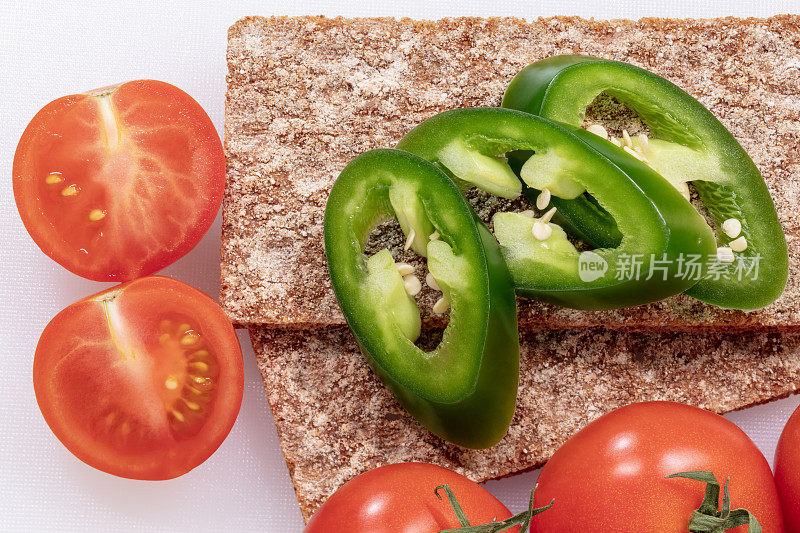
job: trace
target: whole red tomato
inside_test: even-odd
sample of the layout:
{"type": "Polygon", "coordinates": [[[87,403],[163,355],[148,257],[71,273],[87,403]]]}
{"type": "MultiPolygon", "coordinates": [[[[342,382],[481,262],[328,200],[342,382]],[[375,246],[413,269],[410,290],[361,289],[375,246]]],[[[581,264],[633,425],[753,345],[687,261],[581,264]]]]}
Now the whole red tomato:
{"type": "MultiPolygon", "coordinates": [[[[730,421],[710,412],[682,404],[667,402],[647,402],[626,406],[596,420],[566,442],[554,455],[541,472],[534,500],[536,506],[555,498],[554,507],[532,519],[536,533],[589,532],[642,533],[687,533],[689,520],[704,498],[705,484],[689,479],[666,479],[667,475],[687,471],[711,471],[722,485],[730,475],[731,508],[745,508],[755,515],[765,532],[778,533],[784,531],[776,487],[767,461],[746,434],[730,421]]],[[[729,531],[747,532],[747,525],[729,531]]]]}
{"type": "Polygon", "coordinates": [[[798,408],[789,419],[779,439],[776,451],[774,464],[775,472],[775,479],[782,505],[784,519],[787,531],[791,533],[800,533],[800,408],[798,408]]]}
{"type": "MultiPolygon", "coordinates": [[[[459,474],[439,466],[425,463],[400,463],[377,468],[360,475],[345,484],[324,503],[309,521],[304,533],[435,533],[444,529],[459,528],[460,524],[445,494],[440,491],[441,501],[435,494],[435,488],[446,483],[455,495],[472,525],[487,523],[495,519],[500,521],[510,517],[511,513],[503,504],[482,487],[459,474]]],[[[507,530],[512,533],[519,531],[519,527],[507,530]]]]}

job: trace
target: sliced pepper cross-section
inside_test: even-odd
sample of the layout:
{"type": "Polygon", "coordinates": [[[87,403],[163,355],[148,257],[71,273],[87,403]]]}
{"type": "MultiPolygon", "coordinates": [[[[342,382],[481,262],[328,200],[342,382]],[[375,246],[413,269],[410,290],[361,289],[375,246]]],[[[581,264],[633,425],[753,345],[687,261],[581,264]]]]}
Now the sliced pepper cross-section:
{"type": "MultiPolygon", "coordinates": [[[[643,151],[651,167],[670,183],[686,191],[690,181],[715,223],[719,249],[724,252],[705,278],[685,292],[702,301],[726,308],[755,309],[768,305],[782,293],[788,277],[788,256],[785,238],[766,184],[754,163],[732,135],[709,110],[677,86],[655,74],[630,64],[585,56],[566,55],[551,57],[529,65],[512,80],[503,99],[503,107],[529,112],[567,125],[578,126],[583,122],[587,107],[602,93],[612,96],[638,114],[652,134],[643,151]]],[[[585,195],[559,205],[559,210],[577,229],[577,233],[595,246],[609,246],[618,237],[608,214],[593,207],[585,195]]],[[[601,151],[611,158],[629,158],[620,147],[607,143],[599,143],[601,151]]]]}
{"type": "Polygon", "coordinates": [[[410,413],[435,434],[448,441],[469,448],[486,448],[498,442],[505,434],[514,412],[518,380],[519,352],[514,287],[498,245],[484,224],[479,220],[455,184],[431,163],[404,151],[386,149],[367,152],[350,161],[335,182],[326,205],[324,224],[325,247],[332,286],[344,315],[374,372],[410,413]],[[364,250],[372,228],[389,217],[397,218],[416,252],[427,257],[428,269],[451,306],[449,323],[438,346],[428,353],[414,344],[420,334],[420,313],[414,298],[406,292],[402,278],[388,248],[368,257],[364,250]]]}
{"type": "Polygon", "coordinates": [[[499,242],[518,291],[522,295],[568,307],[582,309],[611,309],[653,302],[684,291],[698,281],[695,276],[687,276],[681,264],[687,257],[714,254],[714,235],[702,218],[678,192],[651,168],[629,156],[618,165],[584,140],[582,129],[565,127],[531,114],[501,108],[473,108],[443,112],[423,122],[402,139],[397,148],[414,153],[444,169],[453,177],[488,190],[487,183],[503,183],[510,168],[503,155],[510,152],[527,151],[530,155],[520,170],[521,177],[529,187],[549,190],[553,198],[571,199],[587,190],[614,220],[622,236],[618,246],[580,251],[569,241],[564,231],[545,216],[537,220],[518,213],[497,213],[494,218],[494,234],[499,242]],[[460,158],[453,160],[454,146],[460,150],[460,158]]]}

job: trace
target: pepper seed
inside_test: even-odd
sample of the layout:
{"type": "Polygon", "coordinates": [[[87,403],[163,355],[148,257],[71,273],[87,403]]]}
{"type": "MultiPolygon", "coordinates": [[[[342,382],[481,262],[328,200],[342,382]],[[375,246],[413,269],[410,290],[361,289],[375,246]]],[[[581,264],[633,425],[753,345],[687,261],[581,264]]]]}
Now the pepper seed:
{"type": "Polygon", "coordinates": [[[744,236],[740,236],[729,243],[729,246],[733,252],[742,252],[747,249],[748,244],[744,236]]]}
{"type": "Polygon", "coordinates": [[[645,163],[649,163],[649,162],[644,156],[644,155],[631,148],[630,146],[626,145],[624,147],[623,145],[623,150],[627,153],[631,155],[640,161],[645,163]]]}
{"type": "Polygon", "coordinates": [[[407,263],[399,263],[396,265],[398,273],[402,276],[406,276],[413,273],[415,269],[413,266],[407,263]]]}
{"type": "Polygon", "coordinates": [[[443,314],[447,312],[450,308],[450,304],[449,299],[445,296],[440,297],[434,304],[432,309],[434,313],[439,314],[443,314]]]}
{"type": "Polygon", "coordinates": [[[732,263],[735,259],[733,252],[730,247],[717,247],[717,261],[724,263],[732,263]]]}
{"type": "Polygon", "coordinates": [[[649,151],[649,140],[647,135],[643,133],[640,133],[637,138],[638,139],[638,143],[644,153],[649,151]]]}
{"type": "Polygon", "coordinates": [[[722,228],[724,233],[731,238],[735,238],[739,236],[741,232],[742,228],[741,222],[735,218],[729,218],[722,223],[722,228]]]}
{"type": "Polygon", "coordinates": [[[676,187],[676,188],[681,194],[685,199],[690,200],[691,198],[691,193],[687,182],[681,182],[674,186],[676,187]]]}
{"type": "Polygon", "coordinates": [[[540,219],[541,222],[545,223],[549,223],[553,217],[557,210],[555,207],[553,207],[543,215],[540,219]]]}
{"type": "Polygon", "coordinates": [[[544,188],[538,196],[536,200],[536,207],[540,210],[544,210],[550,204],[551,198],[551,193],[548,188],[544,188]]]}
{"type": "Polygon", "coordinates": [[[416,296],[420,292],[422,287],[420,281],[415,275],[411,274],[403,277],[404,285],[406,291],[411,297],[416,296]]]}
{"type": "Polygon", "coordinates": [[[593,124],[587,127],[587,131],[596,135],[604,139],[608,139],[608,134],[606,129],[602,125],[598,124],[593,124]]]}
{"type": "Polygon", "coordinates": [[[633,147],[632,140],[629,134],[626,129],[623,129],[623,138],[622,136],[624,146],[633,147]]]}
{"type": "Polygon", "coordinates": [[[412,229],[409,234],[406,240],[404,247],[404,251],[406,251],[410,249],[415,238],[416,234],[414,229],[412,229]]]}
{"type": "Polygon", "coordinates": [[[538,221],[533,224],[532,233],[535,238],[540,241],[544,241],[551,237],[553,231],[549,224],[545,222],[538,221]]]}
{"type": "Polygon", "coordinates": [[[429,271],[426,275],[425,280],[426,284],[432,289],[436,291],[441,291],[441,290],[432,274],[429,271]]]}

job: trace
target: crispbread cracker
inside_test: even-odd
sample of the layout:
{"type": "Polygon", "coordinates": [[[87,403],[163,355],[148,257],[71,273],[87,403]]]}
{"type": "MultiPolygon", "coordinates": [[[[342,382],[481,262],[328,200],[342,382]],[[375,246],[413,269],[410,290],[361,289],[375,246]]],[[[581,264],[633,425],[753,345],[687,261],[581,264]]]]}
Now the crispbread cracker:
{"type": "Polygon", "coordinates": [[[360,473],[384,464],[407,461],[433,462],[455,470],[479,482],[537,468],[546,461],[561,444],[584,425],[604,413],[632,402],[651,400],[675,400],[721,413],[767,402],[793,393],[800,382],[800,334],[744,333],[740,335],[614,332],[598,328],[575,331],[529,331],[522,333],[520,386],[516,413],[509,432],[499,444],[487,450],[469,450],[450,445],[433,436],[405,412],[371,372],[347,327],[334,327],[312,331],[284,331],[262,328],[250,331],[282,447],[303,515],[307,519],[338,486],[360,473]]]}
{"type": "MultiPolygon", "coordinates": [[[[800,250],[798,218],[800,116],[800,35],[798,15],[763,19],[598,21],[575,18],[555,18],[534,20],[460,18],[430,22],[391,19],[245,18],[229,29],[229,70],[225,130],[228,176],[223,212],[221,303],[234,323],[296,329],[344,323],[330,286],[322,245],[322,215],[331,184],[346,163],[359,153],[373,148],[391,147],[416,124],[438,112],[456,107],[498,105],[509,80],[528,63],[554,54],[577,53],[627,61],[658,73],[681,86],[715,113],[751,155],[767,180],[790,246],[790,281],[784,296],[768,308],[752,313],[723,310],[680,296],[653,305],[608,312],[580,312],[527,301],[520,302],[520,327],[565,329],[602,325],[616,329],[670,330],[703,329],[796,329],[800,324],[800,250]]],[[[428,310],[432,302],[423,297],[422,308],[428,310]]]]}

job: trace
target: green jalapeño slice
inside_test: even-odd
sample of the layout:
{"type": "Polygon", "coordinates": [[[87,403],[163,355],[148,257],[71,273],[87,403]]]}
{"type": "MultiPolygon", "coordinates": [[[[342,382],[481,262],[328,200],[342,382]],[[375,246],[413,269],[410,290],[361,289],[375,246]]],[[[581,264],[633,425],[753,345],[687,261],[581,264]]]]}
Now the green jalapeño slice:
{"type": "Polygon", "coordinates": [[[713,232],[678,191],[647,165],[630,156],[617,161],[608,157],[589,134],[578,128],[563,126],[532,114],[501,108],[473,108],[443,112],[423,122],[402,139],[397,148],[414,153],[437,165],[454,178],[510,198],[520,195],[522,185],[513,186],[511,178],[514,174],[504,156],[510,152],[526,151],[528,155],[519,172],[527,187],[547,191],[549,198],[539,206],[544,212],[539,218],[517,213],[497,213],[493,220],[494,234],[499,242],[519,294],[568,307],[582,309],[608,309],[633,306],[660,300],[686,290],[696,283],[699,275],[687,275],[684,266],[687,258],[715,253],[713,232]],[[546,210],[552,200],[573,200],[587,191],[591,194],[598,210],[608,214],[620,234],[620,241],[608,246],[581,251],[570,241],[562,227],[553,222],[554,209],[546,210]]]}
{"type": "Polygon", "coordinates": [[[519,350],[514,287],[498,245],[451,179],[431,163],[404,151],[387,149],[365,152],[347,165],[335,182],[326,205],[324,224],[325,248],[332,285],[344,315],[373,370],[407,410],[433,433],[452,443],[469,448],[484,448],[494,445],[504,436],[514,412],[518,382],[519,350]],[[398,220],[410,246],[426,259],[430,274],[450,306],[449,322],[437,347],[428,353],[415,344],[421,329],[419,308],[409,291],[390,251],[386,248],[371,256],[365,254],[366,241],[373,227],[390,216],[398,220]]]}
{"type": "MultiPolygon", "coordinates": [[[[713,220],[717,230],[717,247],[713,271],[685,292],[699,300],[726,308],[755,309],[771,304],[783,291],[788,277],[788,257],[786,241],[767,187],[755,164],[727,129],[703,105],[672,83],[648,71],[626,63],[583,56],[566,55],[552,57],[529,65],[512,80],[503,99],[503,107],[520,110],[575,127],[583,122],[587,107],[602,93],[612,96],[637,113],[652,135],[632,138],[625,133],[623,139],[612,139],[617,145],[601,140],[593,143],[596,149],[612,160],[636,158],[645,162],[668,182],[688,196],[690,182],[713,220]],[[741,276],[743,268],[749,275],[741,276]]],[[[571,199],[559,200],[558,209],[576,235],[597,247],[615,246],[623,237],[615,226],[615,218],[607,210],[599,209],[591,192],[586,190],[571,199]]],[[[599,136],[606,136],[600,127],[599,136]]]]}

